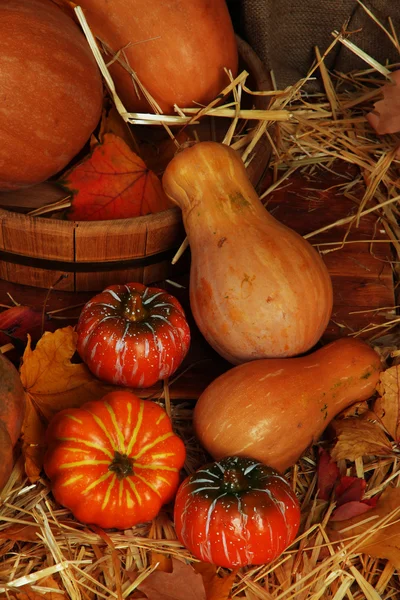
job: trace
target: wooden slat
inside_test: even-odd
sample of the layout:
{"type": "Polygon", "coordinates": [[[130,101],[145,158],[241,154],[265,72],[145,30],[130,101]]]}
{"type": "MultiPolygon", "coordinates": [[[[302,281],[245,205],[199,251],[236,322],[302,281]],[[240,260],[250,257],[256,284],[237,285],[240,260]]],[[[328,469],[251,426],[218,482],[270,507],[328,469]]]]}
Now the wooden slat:
{"type": "Polygon", "coordinates": [[[26,266],[9,263],[4,263],[5,271],[5,279],[13,283],[18,283],[25,282],[26,285],[33,286],[36,288],[43,288],[48,289],[57,283],[57,290],[72,292],[76,291],[75,290],[74,274],[60,271],[34,268],[26,266]],[[61,280],[59,279],[63,276],[61,280]]]}
{"type": "Polygon", "coordinates": [[[2,223],[4,246],[4,250],[30,257],[70,261],[74,261],[74,223],[60,220],[40,218],[35,218],[16,213],[1,211],[1,215],[5,213],[2,223]]]}
{"type": "MultiPolygon", "coordinates": [[[[334,294],[334,304],[332,318],[323,337],[325,341],[360,330],[372,322],[381,323],[387,319],[383,313],[371,314],[370,310],[395,305],[394,283],[391,264],[392,256],[392,246],[383,228],[377,225],[377,214],[372,213],[361,218],[359,226],[353,225],[345,241],[357,243],[346,244],[334,251],[322,255],[331,275],[334,294]],[[359,240],[373,240],[379,240],[375,243],[360,243],[359,240]],[[359,309],[365,312],[356,314],[359,309]]],[[[344,181],[338,176],[322,172],[313,179],[297,175],[287,181],[288,186],[274,192],[268,197],[267,208],[274,217],[303,235],[320,229],[342,218],[356,214],[358,204],[338,193],[333,186],[344,181]]],[[[348,229],[348,224],[329,229],[310,238],[309,240],[320,252],[335,247],[323,245],[329,242],[339,242],[344,239],[348,229]]]]}

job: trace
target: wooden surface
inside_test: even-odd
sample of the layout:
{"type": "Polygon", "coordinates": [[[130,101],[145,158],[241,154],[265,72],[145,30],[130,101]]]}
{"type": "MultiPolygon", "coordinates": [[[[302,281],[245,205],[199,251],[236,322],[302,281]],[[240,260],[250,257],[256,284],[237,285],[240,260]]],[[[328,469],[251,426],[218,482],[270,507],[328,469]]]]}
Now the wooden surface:
{"type": "MultiPolygon", "coordinates": [[[[332,277],[334,293],[334,306],[331,320],[323,337],[324,342],[357,332],[373,323],[378,324],[388,320],[393,316],[396,302],[391,264],[391,246],[374,214],[362,218],[358,228],[353,225],[346,241],[353,242],[323,256],[332,277]],[[389,307],[384,312],[377,312],[382,307],[389,307]],[[381,240],[374,243],[359,240],[381,240]]],[[[310,233],[339,219],[356,213],[357,205],[344,197],[325,190],[339,182],[332,175],[322,172],[317,179],[295,177],[287,181],[284,188],[268,196],[267,209],[278,219],[302,234],[310,233]]],[[[162,285],[181,301],[188,315],[192,334],[192,345],[182,370],[187,369],[170,387],[172,398],[195,398],[220,373],[230,366],[211,349],[197,329],[191,316],[188,297],[188,274],[179,275],[183,265],[188,266],[189,252],[182,259],[181,267],[172,270],[171,279],[183,287],[177,287],[165,281],[162,285]]],[[[46,312],[64,308],[68,310],[56,314],[58,327],[75,323],[83,304],[94,295],[90,292],[74,292],[62,291],[62,281],[48,295],[48,290],[0,281],[0,304],[11,304],[7,291],[19,303],[42,309],[45,303],[46,312]]],[[[310,239],[322,251],[339,246],[348,229],[348,225],[330,229],[310,239]],[[335,241],[335,246],[322,245],[335,241]]],[[[161,392],[161,384],[151,390],[142,392],[144,396],[161,392]]],[[[379,329],[363,335],[365,337],[376,334],[379,329]]],[[[56,283],[56,277],[49,281],[49,286],[56,283]]]]}

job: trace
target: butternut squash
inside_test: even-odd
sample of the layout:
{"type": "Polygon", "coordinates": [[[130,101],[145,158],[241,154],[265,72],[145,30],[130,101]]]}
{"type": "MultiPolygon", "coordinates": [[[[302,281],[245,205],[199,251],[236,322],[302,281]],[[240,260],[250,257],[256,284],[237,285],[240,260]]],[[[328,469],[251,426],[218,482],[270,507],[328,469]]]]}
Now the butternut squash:
{"type": "Polygon", "coordinates": [[[231,147],[215,142],[201,142],[177,154],[169,164],[163,176],[164,189],[169,198],[180,206],[191,251],[190,296],[191,308],[198,327],[211,346],[221,355],[234,364],[261,358],[293,356],[305,352],[316,344],[326,327],[332,310],[332,288],[330,276],[319,254],[304,238],[272,217],[264,207],[250,181],[241,158],[231,147]]]}
{"type": "Polygon", "coordinates": [[[217,460],[230,455],[246,456],[260,461],[280,471],[292,466],[312,443],[318,440],[330,421],[340,412],[355,402],[368,399],[374,392],[379,376],[381,363],[378,355],[368,344],[360,340],[349,338],[341,338],[306,356],[294,358],[258,360],[234,367],[213,381],[200,396],[194,411],[194,427],[198,438],[206,450],[217,460]]]}

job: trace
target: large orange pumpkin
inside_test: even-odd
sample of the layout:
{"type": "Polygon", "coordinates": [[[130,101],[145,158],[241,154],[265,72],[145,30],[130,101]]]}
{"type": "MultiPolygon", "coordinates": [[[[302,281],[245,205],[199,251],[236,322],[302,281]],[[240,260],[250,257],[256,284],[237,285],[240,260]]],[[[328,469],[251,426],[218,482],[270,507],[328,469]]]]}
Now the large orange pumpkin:
{"type": "Polygon", "coordinates": [[[50,0],[0,0],[0,96],[0,189],[12,189],[44,181],[67,165],[85,144],[97,124],[101,114],[103,93],[101,75],[85,37],[73,20],[50,0]]]}
{"type": "Polygon", "coordinates": [[[18,372],[12,363],[0,353],[0,491],[4,486],[11,472],[13,464],[13,449],[19,437],[25,412],[25,393],[18,372]]]}
{"type": "Polygon", "coordinates": [[[223,68],[230,69],[235,76],[237,69],[237,47],[232,24],[225,0],[129,0],[80,0],[79,4],[84,10],[86,18],[93,32],[111,51],[109,62],[113,53],[119,53],[117,60],[110,68],[118,93],[129,111],[146,111],[150,108],[143,94],[134,83],[129,68],[135,72],[143,85],[156,101],[163,112],[173,112],[174,103],[183,108],[197,103],[206,104],[215,98],[230,81],[223,68]]]}

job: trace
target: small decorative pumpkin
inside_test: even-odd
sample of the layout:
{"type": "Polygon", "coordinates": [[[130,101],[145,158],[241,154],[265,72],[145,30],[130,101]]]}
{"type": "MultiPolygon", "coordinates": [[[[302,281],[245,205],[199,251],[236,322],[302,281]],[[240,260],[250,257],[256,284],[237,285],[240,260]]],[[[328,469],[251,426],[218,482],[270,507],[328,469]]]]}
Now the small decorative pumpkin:
{"type": "Polygon", "coordinates": [[[138,283],[130,283],[125,285],[110,286],[90,300],[82,310],[77,327],[78,338],[77,349],[82,359],[97,378],[113,384],[140,388],[149,387],[155,383],[172,375],[180,365],[187,353],[190,343],[190,330],[182,307],[176,298],[160,288],[150,288],[138,283]]]}
{"type": "Polygon", "coordinates": [[[234,364],[260,358],[293,356],[303,353],[315,345],[326,328],[332,309],[332,285],[326,266],[314,248],[297,233],[275,220],[262,205],[247,175],[245,167],[239,155],[231,147],[215,142],[200,142],[176,155],[169,164],[163,176],[163,185],[167,194],[182,210],[184,224],[191,248],[190,301],[193,315],[200,330],[211,346],[226,359],[234,364]]]}
{"type": "Polygon", "coordinates": [[[13,449],[19,437],[25,413],[25,392],[19,375],[17,370],[14,366],[4,355],[0,353],[0,492],[10,476],[13,465],[13,449]]]}
{"type": "Polygon", "coordinates": [[[178,539],[200,560],[228,568],[269,563],[276,558],[293,542],[300,524],[300,508],[295,494],[286,480],[271,468],[252,459],[236,457],[227,457],[220,461],[206,465],[191,475],[181,484],[176,495],[174,512],[175,526],[178,539]]]}
{"type": "Polygon", "coordinates": [[[295,358],[258,360],[234,367],[214,380],[201,395],[195,407],[193,420],[197,437],[208,452],[216,459],[235,454],[249,457],[264,462],[280,472],[292,466],[309,446],[318,439],[331,420],[340,412],[355,402],[368,399],[374,392],[380,375],[381,363],[378,354],[366,343],[358,339],[341,338],[306,356],[295,358]]]}
{"type": "Polygon", "coordinates": [[[48,426],[47,439],[48,448],[44,459],[44,469],[51,482],[52,493],[60,504],[70,509],[80,522],[97,524],[102,527],[124,529],[154,519],[164,503],[171,501],[179,484],[179,472],[185,460],[185,447],[181,439],[173,433],[171,423],[164,409],[154,402],[140,399],[127,390],[109,393],[100,400],[89,402],[77,408],[63,410],[56,414],[48,426]]]}

